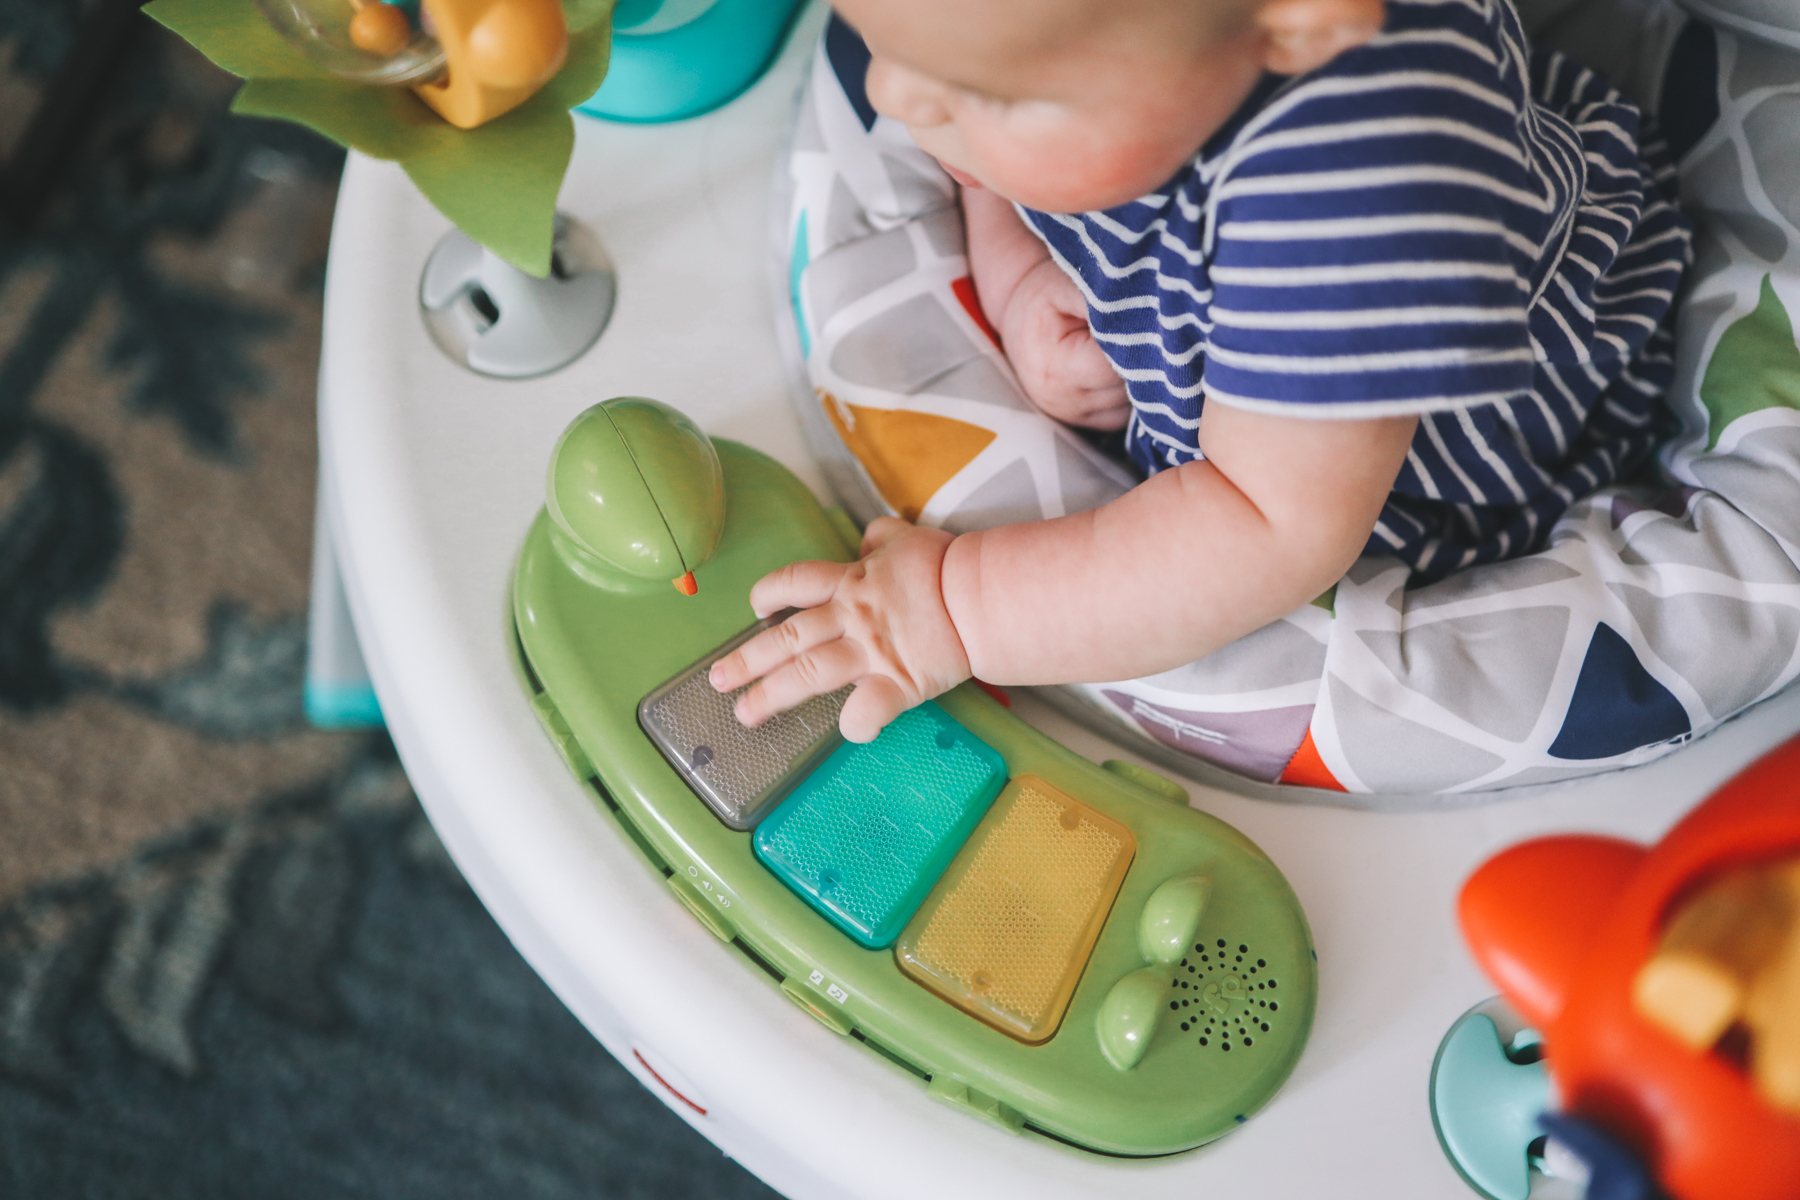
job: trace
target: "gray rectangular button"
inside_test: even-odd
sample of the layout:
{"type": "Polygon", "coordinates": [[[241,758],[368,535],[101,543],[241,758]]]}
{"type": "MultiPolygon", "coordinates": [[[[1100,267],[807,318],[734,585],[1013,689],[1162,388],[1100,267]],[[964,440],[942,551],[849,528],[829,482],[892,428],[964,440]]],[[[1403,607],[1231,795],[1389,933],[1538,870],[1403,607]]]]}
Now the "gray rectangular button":
{"type": "Polygon", "coordinates": [[[639,723],[668,761],[725,825],[737,831],[748,830],[841,742],[837,720],[852,687],[816,697],[751,729],[739,724],[732,707],[744,688],[725,695],[714,690],[707,677],[711,665],[762,631],[782,622],[790,613],[783,612],[756,624],[647,696],[639,706],[639,723]]]}

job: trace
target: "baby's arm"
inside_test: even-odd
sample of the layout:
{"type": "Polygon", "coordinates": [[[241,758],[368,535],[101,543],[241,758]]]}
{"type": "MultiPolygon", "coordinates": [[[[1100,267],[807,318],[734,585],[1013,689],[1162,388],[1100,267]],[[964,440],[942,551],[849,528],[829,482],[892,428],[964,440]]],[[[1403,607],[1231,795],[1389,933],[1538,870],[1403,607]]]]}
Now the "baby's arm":
{"type": "Polygon", "coordinates": [[[971,274],[985,314],[1000,335],[1004,350],[1028,398],[1048,415],[1069,424],[1108,430],[1124,427],[1130,411],[1124,386],[1093,338],[1086,316],[1086,302],[1072,280],[1057,266],[1043,242],[1025,226],[1010,202],[985,189],[965,186],[962,195],[971,274]]]}
{"type": "Polygon", "coordinates": [[[1162,472],[1104,508],[1049,521],[1022,523],[956,537],[889,519],[871,524],[858,564],[796,563],[759,580],[750,597],[759,615],[792,606],[806,609],[716,664],[710,678],[721,691],[759,680],[738,703],[739,718],[752,725],[811,696],[859,683],[841,718],[846,737],[867,741],[898,713],[974,674],[999,685],[1092,682],[1132,678],[1175,667],[1211,652],[1300,606],[1333,584],[1360,553],[1404,460],[1417,419],[1325,420],[1268,416],[1212,404],[1203,408],[1199,437],[1208,459],[1162,472]]]}

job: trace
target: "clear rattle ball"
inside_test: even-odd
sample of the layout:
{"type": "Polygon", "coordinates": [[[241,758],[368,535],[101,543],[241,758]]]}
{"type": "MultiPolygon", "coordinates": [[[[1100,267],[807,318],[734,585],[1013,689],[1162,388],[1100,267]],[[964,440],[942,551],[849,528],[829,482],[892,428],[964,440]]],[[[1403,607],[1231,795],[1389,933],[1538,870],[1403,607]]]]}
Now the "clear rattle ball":
{"type": "Polygon", "coordinates": [[[408,86],[430,81],[443,73],[446,61],[444,50],[429,28],[429,19],[417,0],[404,0],[390,5],[379,0],[256,0],[257,6],[278,33],[330,72],[353,82],[386,86],[408,86]]]}

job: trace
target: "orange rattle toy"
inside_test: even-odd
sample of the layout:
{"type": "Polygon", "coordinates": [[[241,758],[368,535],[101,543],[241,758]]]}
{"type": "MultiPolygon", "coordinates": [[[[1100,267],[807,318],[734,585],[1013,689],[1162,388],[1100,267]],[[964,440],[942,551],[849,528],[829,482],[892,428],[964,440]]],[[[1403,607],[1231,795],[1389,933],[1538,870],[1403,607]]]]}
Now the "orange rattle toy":
{"type": "Polygon", "coordinates": [[[378,0],[254,0],[272,27],[292,44],[337,76],[359,83],[407,87],[451,125],[470,130],[506,114],[530,98],[557,74],[569,55],[569,30],[561,0],[421,0],[410,6],[378,0]]]}
{"type": "Polygon", "coordinates": [[[422,0],[428,29],[443,46],[447,68],[437,79],[412,89],[429,106],[458,128],[470,129],[503,114],[529,98],[562,67],[567,51],[567,30],[560,0],[422,0]]]}

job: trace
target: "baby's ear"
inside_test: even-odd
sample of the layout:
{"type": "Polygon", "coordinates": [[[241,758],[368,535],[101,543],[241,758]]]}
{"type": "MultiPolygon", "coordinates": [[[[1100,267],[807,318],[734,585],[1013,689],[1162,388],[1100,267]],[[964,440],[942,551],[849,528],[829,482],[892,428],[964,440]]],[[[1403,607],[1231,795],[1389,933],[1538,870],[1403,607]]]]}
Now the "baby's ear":
{"type": "Polygon", "coordinates": [[[1264,65],[1271,72],[1284,75],[1300,75],[1320,67],[1343,52],[1366,43],[1381,29],[1385,19],[1385,0],[1267,0],[1258,11],[1257,23],[1265,34],[1264,65]]]}

